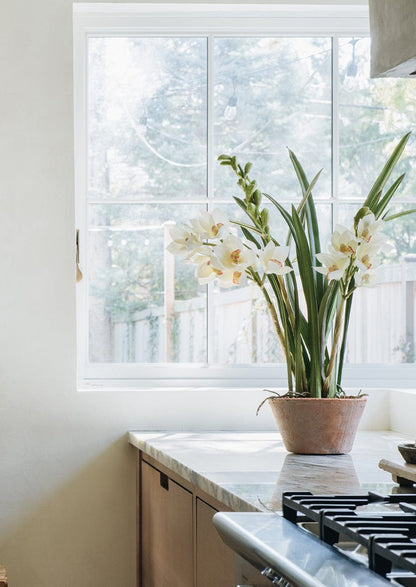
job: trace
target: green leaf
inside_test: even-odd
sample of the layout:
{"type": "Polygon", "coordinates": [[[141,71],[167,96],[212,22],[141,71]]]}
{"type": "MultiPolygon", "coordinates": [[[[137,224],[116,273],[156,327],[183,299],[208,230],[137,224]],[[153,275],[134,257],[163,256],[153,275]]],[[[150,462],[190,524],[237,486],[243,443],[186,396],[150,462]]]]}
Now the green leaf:
{"type": "Polygon", "coordinates": [[[377,205],[374,212],[376,220],[379,218],[387,207],[392,198],[405,177],[405,174],[401,174],[403,175],[399,176],[386,192],[377,205]]]}
{"type": "Polygon", "coordinates": [[[233,198],[234,200],[239,206],[243,211],[247,213],[247,205],[245,201],[239,198],[234,196],[233,198]]]}
{"type": "Polygon", "coordinates": [[[393,151],[373,185],[363,205],[371,209],[373,212],[377,205],[381,194],[384,187],[401,156],[410,136],[410,132],[404,135],[393,151]]]}
{"type": "MultiPolygon", "coordinates": [[[[322,171],[322,169],[316,174],[311,183],[308,182],[306,174],[302,166],[294,153],[289,148],[289,155],[300,185],[303,195],[303,197],[298,209],[300,217],[303,218],[303,213],[306,217],[306,221],[311,253],[311,262],[313,267],[319,264],[315,256],[322,251],[320,242],[319,229],[315,205],[313,200],[312,191],[322,171]]],[[[322,299],[325,289],[325,285],[324,276],[316,271],[314,277],[316,285],[318,300],[322,299]]]]}
{"type": "Polygon", "coordinates": [[[416,212],[416,209],[409,209],[411,210],[407,210],[399,212],[395,214],[384,217],[383,220],[386,222],[390,221],[396,218],[402,217],[407,215],[412,214],[416,212]]]}
{"type": "MultiPolygon", "coordinates": [[[[255,244],[258,249],[262,248],[260,244],[256,239],[247,228],[243,225],[239,224],[241,228],[242,232],[246,239],[255,244]]],[[[250,230],[253,230],[252,226],[251,228],[250,226],[250,230]]]]}
{"type": "Polygon", "coordinates": [[[311,253],[303,226],[294,206],[292,206],[292,220],[294,232],[294,238],[296,246],[299,274],[301,279],[308,312],[308,322],[310,326],[310,338],[306,343],[310,354],[311,374],[309,383],[312,397],[319,397],[321,393],[320,352],[320,346],[321,342],[318,325],[318,308],[316,292],[316,283],[314,277],[314,271],[311,262],[311,253]]]}
{"type": "Polygon", "coordinates": [[[322,345],[321,352],[324,351],[329,334],[330,334],[334,316],[336,311],[339,289],[339,282],[333,279],[329,284],[321,301],[319,309],[318,319],[321,336],[322,345]]]}
{"type": "MultiPolygon", "coordinates": [[[[341,386],[344,361],[346,349],[348,328],[349,324],[351,310],[352,306],[353,297],[351,294],[346,300],[345,307],[343,327],[343,333],[342,340],[338,356],[337,377],[337,386],[341,386]]],[[[351,289],[354,287],[351,281],[350,288],[351,289]]]]}

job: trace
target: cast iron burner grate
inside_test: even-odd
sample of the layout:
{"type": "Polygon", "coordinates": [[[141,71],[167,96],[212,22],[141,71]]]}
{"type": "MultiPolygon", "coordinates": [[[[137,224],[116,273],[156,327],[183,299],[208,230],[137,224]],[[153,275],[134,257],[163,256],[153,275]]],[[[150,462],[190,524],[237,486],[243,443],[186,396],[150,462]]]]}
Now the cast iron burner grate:
{"type": "Polygon", "coordinates": [[[340,538],[362,545],[368,550],[368,567],[381,575],[393,578],[403,585],[416,585],[416,494],[397,494],[384,496],[376,493],[349,495],[314,495],[309,492],[284,492],[283,497],[283,517],[294,523],[315,521],[319,528],[319,537],[328,544],[333,545],[340,542],[340,538]],[[395,511],[386,510],[387,504],[397,504],[395,511]],[[370,504],[380,505],[379,511],[376,507],[369,508],[370,504]]]}

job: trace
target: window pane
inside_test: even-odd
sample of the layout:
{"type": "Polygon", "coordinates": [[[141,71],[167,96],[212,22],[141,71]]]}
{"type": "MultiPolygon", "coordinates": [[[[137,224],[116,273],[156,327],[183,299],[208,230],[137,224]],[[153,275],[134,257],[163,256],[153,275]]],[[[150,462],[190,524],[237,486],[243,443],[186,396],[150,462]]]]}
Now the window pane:
{"type": "Polygon", "coordinates": [[[129,199],[150,200],[158,198],[171,199],[206,198],[206,144],[207,48],[206,39],[186,38],[90,38],[88,46],[89,83],[88,88],[88,194],[90,199],[129,199]]]}
{"type": "Polygon", "coordinates": [[[91,362],[206,362],[206,287],[198,287],[193,268],[175,259],[165,248],[169,242],[169,227],[175,222],[180,223],[186,215],[197,214],[197,209],[188,206],[112,205],[91,205],[88,264],[89,280],[89,318],[90,326],[89,353],[91,362]]]}
{"type": "MultiPolygon", "coordinates": [[[[340,86],[339,97],[340,116],[339,120],[340,150],[339,195],[344,198],[359,197],[367,194],[399,137],[412,129],[416,107],[416,87],[412,80],[404,79],[370,79],[370,38],[345,38],[340,40],[339,59],[340,64],[339,79],[340,86]]],[[[398,168],[402,172],[409,172],[412,168],[412,162],[416,153],[414,140],[409,142],[398,168]]],[[[407,184],[404,191],[400,190],[401,197],[409,196],[414,198],[415,186],[407,184]]]]}
{"type": "MultiPolygon", "coordinates": [[[[319,169],[326,168],[315,193],[330,193],[331,174],[331,41],[327,38],[288,38],[227,38],[215,40],[214,47],[214,148],[215,154],[235,154],[242,163],[249,161],[254,162],[253,174],[261,180],[263,190],[285,199],[300,196],[297,181],[287,153],[287,146],[295,152],[311,179],[319,169]]],[[[215,197],[227,197],[232,183],[230,177],[217,168],[215,175],[215,197]]]]}

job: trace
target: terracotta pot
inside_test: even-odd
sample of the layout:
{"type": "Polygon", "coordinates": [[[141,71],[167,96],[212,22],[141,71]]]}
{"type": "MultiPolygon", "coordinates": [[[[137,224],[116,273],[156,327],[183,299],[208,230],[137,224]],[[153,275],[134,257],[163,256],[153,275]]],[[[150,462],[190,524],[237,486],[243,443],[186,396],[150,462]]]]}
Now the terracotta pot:
{"type": "Polygon", "coordinates": [[[355,437],[359,422],[366,404],[366,397],[330,398],[293,398],[283,397],[268,399],[271,407],[286,449],[290,452],[301,454],[346,454],[351,450],[355,437]]]}

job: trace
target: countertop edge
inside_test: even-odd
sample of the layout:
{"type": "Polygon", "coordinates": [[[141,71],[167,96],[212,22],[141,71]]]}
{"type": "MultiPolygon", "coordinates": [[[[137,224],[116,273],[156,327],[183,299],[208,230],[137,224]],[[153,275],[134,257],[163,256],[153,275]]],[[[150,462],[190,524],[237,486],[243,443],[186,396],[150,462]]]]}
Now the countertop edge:
{"type": "MultiPolygon", "coordinates": [[[[128,438],[130,444],[169,469],[202,491],[234,511],[248,512],[271,511],[265,506],[257,508],[250,503],[206,477],[202,473],[198,473],[164,452],[151,445],[148,440],[138,437],[138,433],[132,432],[128,432],[128,438]]],[[[161,433],[154,433],[153,438],[160,438],[161,433]]]]}

